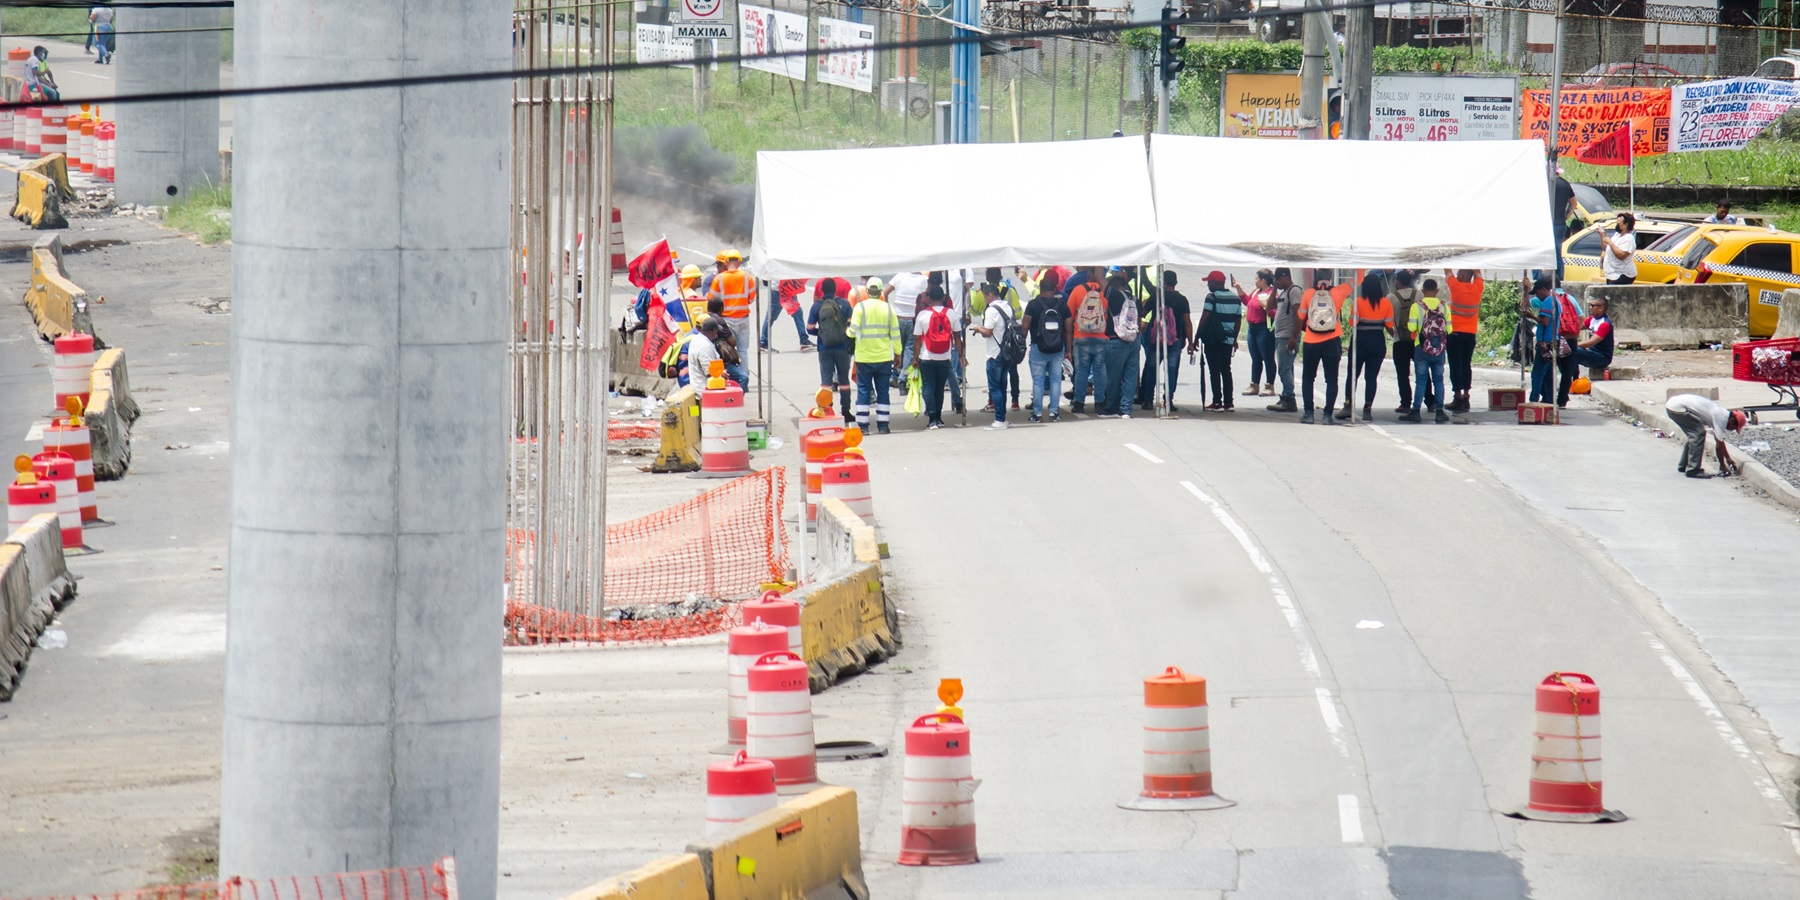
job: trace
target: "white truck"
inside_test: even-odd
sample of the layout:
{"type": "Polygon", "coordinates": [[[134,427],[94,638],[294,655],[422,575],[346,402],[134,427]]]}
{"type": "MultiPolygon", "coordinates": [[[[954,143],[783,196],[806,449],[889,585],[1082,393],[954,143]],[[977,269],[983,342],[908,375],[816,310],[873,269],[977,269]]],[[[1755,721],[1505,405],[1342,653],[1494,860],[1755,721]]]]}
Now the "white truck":
{"type": "MultiPolygon", "coordinates": [[[[1467,45],[1471,35],[1469,7],[1427,2],[1381,3],[1374,6],[1376,44],[1395,46],[1467,45]]],[[[1270,43],[1300,38],[1302,34],[1301,17],[1305,10],[1305,0],[1252,0],[1252,24],[1259,39],[1270,43]]],[[[1343,14],[1333,13],[1333,32],[1343,33],[1343,14]]]]}

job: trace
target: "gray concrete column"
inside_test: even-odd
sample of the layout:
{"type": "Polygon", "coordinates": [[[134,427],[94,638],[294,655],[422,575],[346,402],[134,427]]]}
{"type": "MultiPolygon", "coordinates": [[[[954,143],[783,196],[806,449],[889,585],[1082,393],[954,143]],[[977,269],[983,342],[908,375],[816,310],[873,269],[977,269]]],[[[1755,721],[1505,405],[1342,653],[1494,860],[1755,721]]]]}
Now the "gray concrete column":
{"type": "MultiPolygon", "coordinates": [[[[216,98],[166,103],[120,105],[111,111],[117,125],[116,196],[119,203],[168,205],[180,200],[192,188],[219,181],[220,101],[216,98]]],[[[119,95],[175,91],[217,90],[220,85],[220,31],[183,29],[217,29],[223,20],[219,8],[158,9],[135,7],[117,9],[115,23],[117,56],[112,65],[119,95]]]]}
{"type": "MultiPolygon", "coordinates": [[[[222,792],[221,875],[272,876],[425,864],[442,855],[457,856],[463,897],[486,900],[496,892],[504,521],[510,84],[499,82],[242,98],[236,108],[233,275],[231,536],[222,792]]],[[[256,86],[509,69],[508,0],[266,0],[238,6],[238,84],[256,86]]]]}

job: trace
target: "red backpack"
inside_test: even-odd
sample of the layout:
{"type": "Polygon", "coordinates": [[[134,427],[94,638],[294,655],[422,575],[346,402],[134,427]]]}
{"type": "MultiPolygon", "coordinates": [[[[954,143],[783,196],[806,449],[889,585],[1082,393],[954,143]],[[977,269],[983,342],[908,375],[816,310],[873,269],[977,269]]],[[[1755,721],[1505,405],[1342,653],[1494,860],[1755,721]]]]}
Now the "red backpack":
{"type": "Polygon", "coordinates": [[[1558,314],[1557,333],[1563,337],[1578,337],[1580,333],[1582,324],[1582,318],[1576,305],[1570,296],[1560,289],[1556,289],[1553,294],[1557,303],[1558,314]]]}
{"type": "Polygon", "coordinates": [[[924,338],[924,345],[927,352],[938,354],[949,352],[953,346],[954,334],[948,307],[933,307],[924,338]]]}

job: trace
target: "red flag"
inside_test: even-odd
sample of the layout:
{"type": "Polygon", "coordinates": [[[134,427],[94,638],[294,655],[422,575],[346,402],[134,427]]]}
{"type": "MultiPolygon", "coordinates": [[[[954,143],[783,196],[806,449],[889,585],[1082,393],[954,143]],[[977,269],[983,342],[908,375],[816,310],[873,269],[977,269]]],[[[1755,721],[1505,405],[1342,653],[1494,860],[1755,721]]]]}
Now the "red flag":
{"type": "Polygon", "coordinates": [[[641,369],[654,373],[659,362],[669,346],[677,337],[669,322],[661,305],[651,304],[645,333],[644,346],[640,354],[639,365],[641,369]]]}
{"type": "Polygon", "coordinates": [[[630,283],[641,288],[654,290],[660,282],[676,276],[673,256],[665,237],[648,246],[637,256],[630,261],[627,272],[630,283]]]}
{"type": "Polygon", "coordinates": [[[1633,130],[1630,122],[1625,122],[1609,135],[1579,148],[1574,156],[1578,161],[1593,165],[1606,166],[1629,166],[1632,161],[1632,140],[1633,130]]]}

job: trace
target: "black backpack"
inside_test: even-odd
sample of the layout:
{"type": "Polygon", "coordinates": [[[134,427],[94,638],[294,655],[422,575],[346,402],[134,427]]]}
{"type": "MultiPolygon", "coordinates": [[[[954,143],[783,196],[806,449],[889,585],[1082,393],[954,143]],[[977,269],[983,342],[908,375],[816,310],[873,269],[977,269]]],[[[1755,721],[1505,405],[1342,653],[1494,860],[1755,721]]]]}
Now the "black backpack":
{"type": "Polygon", "coordinates": [[[1000,337],[1000,358],[1003,364],[1009,366],[1016,366],[1025,359],[1027,354],[1027,347],[1025,333],[1011,313],[1009,303],[1002,298],[995,304],[1004,321],[1000,337]]]}
{"type": "Polygon", "coordinates": [[[1067,312],[1066,305],[1053,301],[1042,304],[1041,312],[1033,319],[1031,340],[1041,353],[1050,354],[1062,353],[1065,348],[1065,333],[1067,326],[1067,312]]]}

